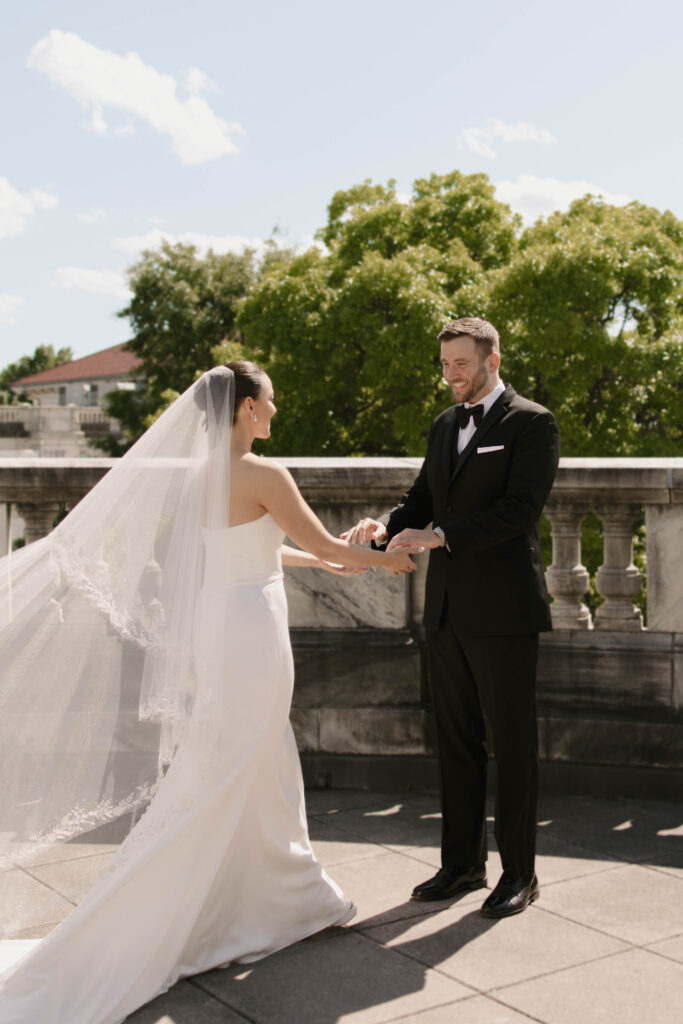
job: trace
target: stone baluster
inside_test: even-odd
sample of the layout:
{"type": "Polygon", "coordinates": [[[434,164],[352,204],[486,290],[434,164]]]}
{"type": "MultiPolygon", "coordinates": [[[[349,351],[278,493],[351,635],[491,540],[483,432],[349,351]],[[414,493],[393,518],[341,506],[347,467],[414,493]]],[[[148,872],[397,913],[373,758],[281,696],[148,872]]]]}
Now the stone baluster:
{"type": "Polygon", "coordinates": [[[581,562],[581,526],[588,512],[588,503],[570,503],[552,499],[545,508],[545,514],[551,524],[553,560],[546,573],[547,588],[552,597],[551,612],[553,624],[556,628],[580,630],[592,628],[590,611],[580,598],[589,590],[589,574],[581,562]]]}
{"type": "Polygon", "coordinates": [[[640,506],[633,504],[622,505],[599,503],[594,508],[602,522],[604,530],[604,560],[596,575],[596,589],[605,602],[596,609],[595,622],[596,628],[623,631],[638,631],[643,629],[642,613],[632,602],[641,590],[641,572],[633,565],[633,525],[640,512],[640,506]]]}
{"type": "Polygon", "coordinates": [[[0,558],[8,553],[11,545],[11,502],[0,503],[0,558]]]}
{"type": "Polygon", "coordinates": [[[19,502],[16,507],[18,512],[25,524],[25,542],[28,544],[47,535],[52,530],[54,522],[61,508],[61,503],[56,501],[47,501],[38,503],[26,502],[19,502]]]}

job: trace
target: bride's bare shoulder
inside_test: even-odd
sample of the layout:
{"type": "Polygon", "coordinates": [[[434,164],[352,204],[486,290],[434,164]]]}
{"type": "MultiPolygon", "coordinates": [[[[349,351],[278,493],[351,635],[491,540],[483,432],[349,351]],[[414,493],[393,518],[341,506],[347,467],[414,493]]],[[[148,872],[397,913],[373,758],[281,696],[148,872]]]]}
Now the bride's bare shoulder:
{"type": "Polygon", "coordinates": [[[251,452],[247,452],[240,457],[239,461],[242,466],[256,472],[268,472],[278,468],[282,468],[278,462],[271,458],[251,452]]]}
{"type": "Polygon", "coordinates": [[[253,480],[260,480],[264,482],[273,482],[277,480],[291,480],[291,475],[284,465],[272,459],[249,452],[240,457],[236,469],[241,473],[253,480]]]}

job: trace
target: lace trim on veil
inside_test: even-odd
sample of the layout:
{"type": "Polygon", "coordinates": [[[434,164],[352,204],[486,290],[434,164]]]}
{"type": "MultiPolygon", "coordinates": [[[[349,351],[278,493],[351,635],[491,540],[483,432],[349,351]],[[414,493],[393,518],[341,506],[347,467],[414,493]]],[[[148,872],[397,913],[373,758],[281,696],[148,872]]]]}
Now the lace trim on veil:
{"type": "MultiPolygon", "coordinates": [[[[98,610],[103,613],[112,627],[123,639],[128,640],[145,649],[157,650],[165,642],[163,606],[156,596],[151,596],[145,601],[139,590],[134,597],[133,614],[116,603],[113,595],[111,566],[103,560],[88,565],[87,570],[82,561],[73,556],[66,545],[53,538],[52,551],[55,563],[64,576],[98,610]]],[[[146,581],[144,574],[141,580],[143,587],[148,581],[148,593],[155,587],[154,575],[159,573],[159,566],[151,560],[145,567],[146,581]]]]}
{"type": "Polygon", "coordinates": [[[155,782],[141,785],[124,799],[115,803],[110,800],[103,800],[96,807],[86,810],[78,806],[71,809],[58,824],[48,831],[39,833],[25,840],[17,846],[4,850],[0,849],[0,870],[5,870],[20,866],[27,857],[32,857],[55,845],[65,843],[96,828],[109,823],[125,815],[138,811],[151,800],[162,779],[160,775],[155,782]]]}

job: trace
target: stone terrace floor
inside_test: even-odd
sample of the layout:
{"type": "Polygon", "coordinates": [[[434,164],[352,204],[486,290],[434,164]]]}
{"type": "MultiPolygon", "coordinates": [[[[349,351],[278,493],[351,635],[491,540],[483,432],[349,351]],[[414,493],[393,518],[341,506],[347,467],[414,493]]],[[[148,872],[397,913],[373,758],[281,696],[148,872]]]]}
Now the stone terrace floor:
{"type": "MultiPolygon", "coordinates": [[[[409,901],[410,890],[439,867],[439,814],[435,795],[340,790],[307,792],[310,832],[320,861],[359,908],[351,925],[326,931],[255,964],[212,971],[184,981],[128,1018],[128,1024],[376,1024],[396,1021],[429,1024],[672,1024],[681,1020],[683,1001],[683,808],[677,803],[582,796],[544,796],[540,803],[538,872],[541,898],[523,914],[495,923],[478,914],[485,889],[449,901],[427,904],[409,901]]],[[[33,877],[73,902],[87,881],[89,860],[99,869],[106,852],[88,853],[82,844],[77,858],[32,868],[33,877]]],[[[494,848],[489,859],[489,885],[496,883],[501,865],[494,848]]]]}

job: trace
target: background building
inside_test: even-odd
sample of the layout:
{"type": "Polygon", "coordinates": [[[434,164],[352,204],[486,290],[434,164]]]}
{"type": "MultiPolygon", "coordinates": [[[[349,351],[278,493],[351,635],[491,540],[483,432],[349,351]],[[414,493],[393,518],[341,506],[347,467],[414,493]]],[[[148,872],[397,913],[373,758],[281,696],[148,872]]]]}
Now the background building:
{"type": "Polygon", "coordinates": [[[116,390],[136,390],[144,384],[139,372],[140,359],[121,345],[117,345],[74,361],[62,364],[15,381],[11,385],[13,392],[25,400],[15,405],[0,407],[0,456],[76,457],[102,454],[91,442],[94,438],[119,433],[118,421],[108,416],[103,406],[104,395],[116,390]]]}

